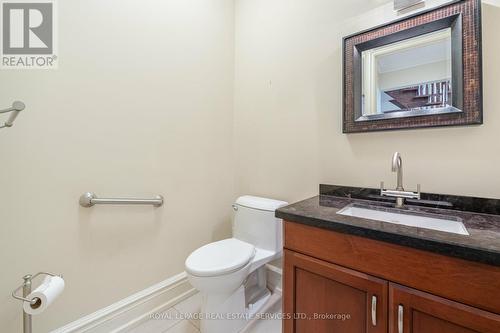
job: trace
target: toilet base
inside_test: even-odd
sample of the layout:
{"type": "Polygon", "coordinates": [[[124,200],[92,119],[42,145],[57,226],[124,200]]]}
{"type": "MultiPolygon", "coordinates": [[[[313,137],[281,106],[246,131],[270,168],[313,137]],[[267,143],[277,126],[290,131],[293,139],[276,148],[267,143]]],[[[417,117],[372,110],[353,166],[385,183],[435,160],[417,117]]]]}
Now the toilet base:
{"type": "Polygon", "coordinates": [[[271,292],[267,289],[266,282],[266,268],[264,266],[251,273],[247,279],[246,283],[239,287],[234,293],[228,294],[217,294],[203,295],[202,310],[201,308],[202,316],[200,326],[201,333],[237,333],[247,325],[269,300],[271,296],[271,292]]]}
{"type": "Polygon", "coordinates": [[[246,321],[245,300],[245,290],[243,285],[237,291],[229,295],[220,294],[216,295],[212,294],[208,297],[207,295],[203,295],[202,307],[201,308],[202,317],[200,323],[200,331],[203,333],[221,333],[219,332],[236,333],[244,326],[246,321]]]}

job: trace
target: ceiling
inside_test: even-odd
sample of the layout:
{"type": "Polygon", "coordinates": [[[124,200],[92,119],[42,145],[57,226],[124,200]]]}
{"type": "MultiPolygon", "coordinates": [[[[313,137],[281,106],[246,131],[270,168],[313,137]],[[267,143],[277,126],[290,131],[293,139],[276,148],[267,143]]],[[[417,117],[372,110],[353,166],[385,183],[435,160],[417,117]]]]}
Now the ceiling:
{"type": "Polygon", "coordinates": [[[383,55],[377,57],[378,73],[381,74],[405,69],[427,64],[450,60],[451,58],[451,39],[449,38],[437,42],[391,53],[383,55]]]}

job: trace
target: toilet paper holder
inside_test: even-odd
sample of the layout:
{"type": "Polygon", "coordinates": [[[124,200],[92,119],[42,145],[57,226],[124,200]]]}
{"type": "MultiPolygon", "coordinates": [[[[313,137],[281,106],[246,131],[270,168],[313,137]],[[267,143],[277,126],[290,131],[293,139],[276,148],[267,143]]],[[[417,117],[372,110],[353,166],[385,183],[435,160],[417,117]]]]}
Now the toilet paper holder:
{"type": "MultiPolygon", "coordinates": [[[[39,276],[43,275],[52,276],[58,276],[62,278],[62,275],[59,275],[47,272],[39,272],[33,275],[29,274],[23,276],[24,283],[17,288],[12,292],[12,297],[16,299],[24,302],[28,302],[31,304],[35,304],[40,299],[36,298],[31,300],[26,297],[31,293],[32,289],[32,281],[39,276]],[[22,296],[16,295],[22,288],[22,296]]],[[[23,333],[32,333],[32,316],[28,314],[23,310],[23,333]]]]}

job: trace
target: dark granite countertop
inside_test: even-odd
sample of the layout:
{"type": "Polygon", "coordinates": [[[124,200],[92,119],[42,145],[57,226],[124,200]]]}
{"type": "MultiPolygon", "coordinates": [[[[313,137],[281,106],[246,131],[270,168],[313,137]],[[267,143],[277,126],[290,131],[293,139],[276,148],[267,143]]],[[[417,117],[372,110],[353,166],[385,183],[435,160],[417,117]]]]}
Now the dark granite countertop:
{"type": "MultiPolygon", "coordinates": [[[[461,219],[470,235],[463,235],[360,218],[336,214],[339,210],[350,204],[374,205],[383,208],[393,206],[391,202],[384,201],[376,196],[374,189],[363,189],[366,196],[366,191],[370,192],[369,200],[354,197],[353,193],[360,193],[358,188],[334,187],[327,188],[331,191],[326,191],[324,186],[320,192],[325,193],[276,210],[276,217],[289,221],[340,232],[410,247],[477,262],[500,266],[500,215],[480,213],[475,211],[465,211],[469,206],[459,204],[463,200],[446,201],[446,196],[441,196],[442,204],[429,205],[430,200],[424,200],[422,205],[407,204],[405,210],[409,213],[440,215],[447,218],[456,219],[461,219]],[[445,209],[434,207],[447,207],[445,209]],[[335,189],[332,194],[331,188],[335,189]]],[[[500,201],[493,199],[474,198],[476,203],[485,200],[491,205],[500,207],[500,201]]],[[[471,202],[471,197],[463,197],[465,202],[471,202]]],[[[453,199],[461,198],[456,196],[449,196],[453,199]]],[[[473,209],[484,211],[481,207],[473,209]]]]}

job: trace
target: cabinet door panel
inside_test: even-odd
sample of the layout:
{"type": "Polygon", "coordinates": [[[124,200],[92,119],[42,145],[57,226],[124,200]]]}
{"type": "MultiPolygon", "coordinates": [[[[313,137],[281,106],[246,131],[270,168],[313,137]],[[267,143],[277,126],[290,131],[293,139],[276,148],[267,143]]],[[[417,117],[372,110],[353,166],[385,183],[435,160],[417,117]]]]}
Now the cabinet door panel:
{"type": "Polygon", "coordinates": [[[412,314],[412,323],[410,331],[415,332],[438,333],[473,333],[478,332],[472,330],[455,324],[449,321],[438,318],[423,312],[421,312],[414,310],[412,314]]]}
{"type": "Polygon", "coordinates": [[[339,283],[323,276],[300,269],[296,269],[296,293],[295,310],[297,314],[306,314],[309,319],[300,319],[296,320],[296,332],[365,332],[366,322],[366,293],[350,286],[339,283]],[[326,314],[337,314],[344,317],[349,316],[346,320],[327,318],[326,314]],[[325,317],[318,317],[319,314],[325,317]]]}
{"type": "Polygon", "coordinates": [[[387,301],[388,285],[387,281],[383,280],[291,251],[285,250],[284,305],[285,320],[284,325],[284,332],[289,333],[327,333],[387,333],[387,301]],[[286,315],[291,315],[288,320],[286,315]]]}
{"type": "Polygon", "coordinates": [[[389,333],[500,333],[500,315],[495,314],[446,299],[396,284],[390,282],[389,293],[389,333]],[[397,324],[402,321],[402,328],[397,324]]]}

